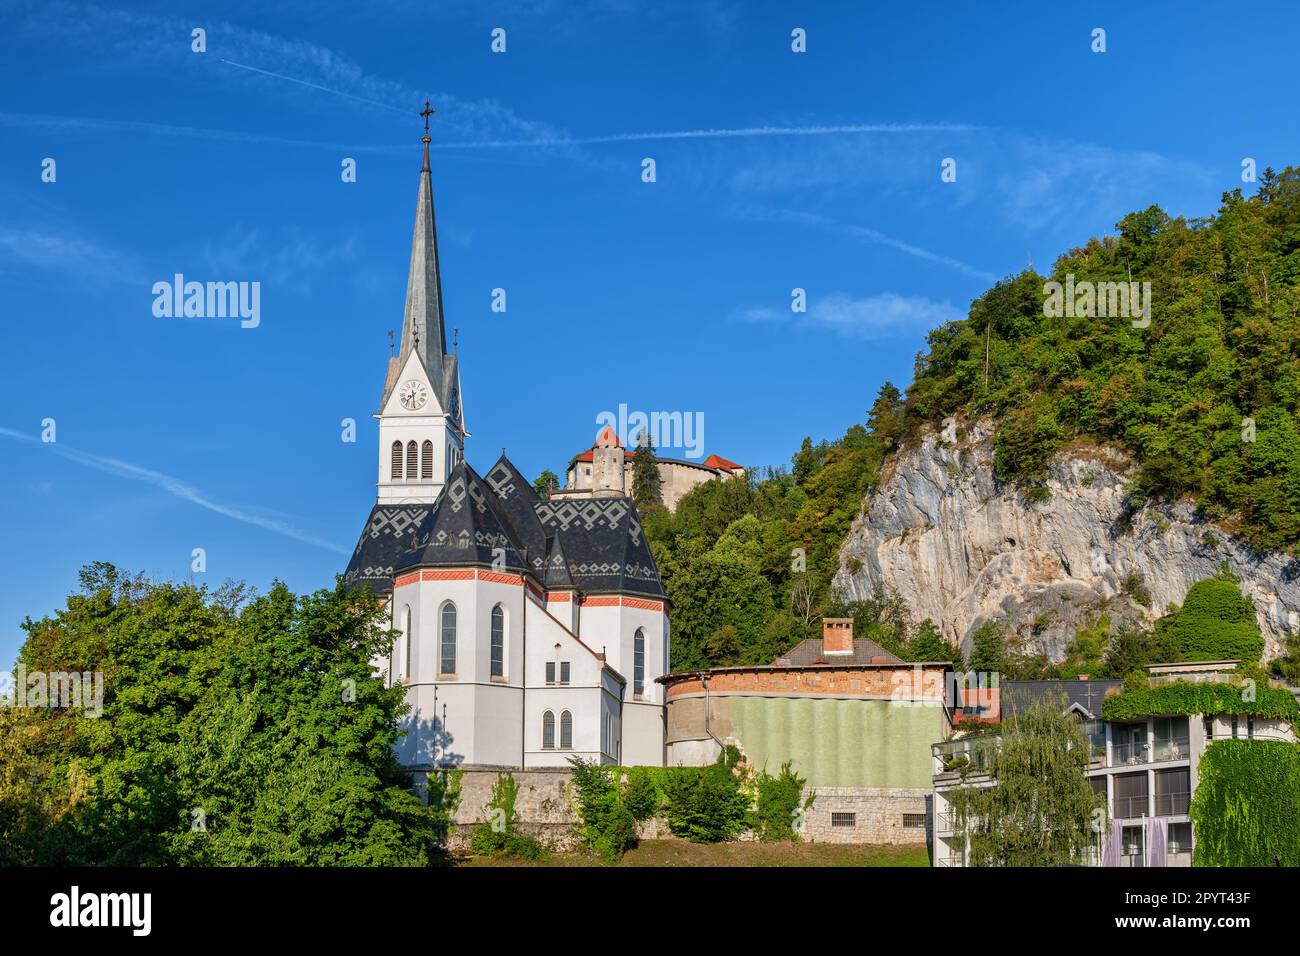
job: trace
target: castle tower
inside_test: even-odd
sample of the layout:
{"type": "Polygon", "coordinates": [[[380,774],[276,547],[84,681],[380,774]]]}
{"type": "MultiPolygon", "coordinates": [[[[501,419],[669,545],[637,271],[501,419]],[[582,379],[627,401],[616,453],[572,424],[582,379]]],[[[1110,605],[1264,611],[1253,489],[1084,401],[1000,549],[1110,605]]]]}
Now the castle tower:
{"type": "Polygon", "coordinates": [[[625,451],[612,426],[606,425],[597,438],[593,453],[593,470],[592,481],[593,497],[622,497],[626,494],[624,485],[625,465],[625,451]]]}

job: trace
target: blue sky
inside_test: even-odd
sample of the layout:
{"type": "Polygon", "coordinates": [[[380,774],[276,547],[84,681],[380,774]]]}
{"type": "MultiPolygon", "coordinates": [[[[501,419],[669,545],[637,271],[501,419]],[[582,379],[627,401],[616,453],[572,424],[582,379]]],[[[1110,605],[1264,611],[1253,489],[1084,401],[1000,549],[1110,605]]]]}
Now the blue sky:
{"type": "Polygon", "coordinates": [[[161,578],[186,578],[193,548],[207,551],[206,578],[317,589],[343,568],[374,497],[377,407],[392,330],[400,327],[419,163],[420,105],[435,103],[433,164],[448,324],[458,328],[470,463],[484,469],[504,448],[530,477],[591,444],[598,412],[619,408],[704,413],[705,449],[752,466],[786,462],[803,436],[835,437],[863,415],[885,378],[905,386],[927,329],[957,316],[994,280],[1108,231],[1124,213],[1156,201],[1174,214],[1205,216],[1239,180],[1243,156],[1280,168],[1297,160],[1297,125],[1285,120],[1300,12],[1279,4],[1263,20],[1193,3],[955,3],[923,12],[905,4],[794,4],[618,0],[579,2],[333,4],[326,2],[93,4],[7,1],[0,10],[0,282],[5,334],[0,364],[0,667],[14,659],[22,620],[60,607],[82,564],[101,559],[161,578]],[[235,320],[155,318],[151,286],[179,272],[192,279],[261,282],[261,325],[243,330],[235,320]],[[808,313],[789,311],[792,288],[807,289],[808,313]],[[793,28],[807,30],[807,53],[791,52],[793,28]],[[57,443],[38,441],[45,418],[57,422],[57,443]],[[358,420],[357,442],[340,441],[345,417],[358,420]],[[506,289],[507,312],[490,311],[492,289],[506,289]],[[357,182],[341,182],[343,158],[357,160],[357,182]],[[1106,29],[1106,53],[1091,52],[1093,28],[1106,29]],[[193,28],[206,29],[206,53],[191,51],[193,28]],[[957,160],[957,181],[940,181],[945,157],[957,160]],[[641,182],[643,158],[655,159],[657,182],[641,182]],[[489,49],[496,27],[506,29],[506,53],[489,49]],[[40,179],[45,157],[57,161],[55,183],[40,179]]]}

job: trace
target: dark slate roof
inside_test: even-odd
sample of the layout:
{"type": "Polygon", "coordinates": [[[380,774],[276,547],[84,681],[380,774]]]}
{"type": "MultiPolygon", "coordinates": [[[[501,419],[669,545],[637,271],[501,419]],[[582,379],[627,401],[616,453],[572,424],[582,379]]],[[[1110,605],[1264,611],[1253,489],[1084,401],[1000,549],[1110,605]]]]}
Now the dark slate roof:
{"type": "Polygon", "coordinates": [[[547,554],[547,535],[535,511],[535,506],[540,500],[528,482],[503,454],[483,478],[495,495],[499,505],[499,510],[504,513],[515,541],[529,567],[540,580],[547,554]]]}
{"type": "Polygon", "coordinates": [[[1058,700],[1064,693],[1066,700],[1066,708],[1078,706],[1093,718],[1101,718],[1103,698],[1109,690],[1123,687],[1123,681],[1119,680],[1048,680],[1002,681],[1000,685],[1000,701],[1003,719],[1013,716],[1035,703],[1045,700],[1058,700]]]}
{"type": "Polygon", "coordinates": [[[449,566],[482,565],[501,570],[521,572],[527,569],[517,541],[510,532],[509,521],[501,510],[496,496],[480,476],[463,459],[452,470],[432,509],[416,530],[415,548],[397,563],[396,570],[417,566],[449,566]]]}
{"type": "Polygon", "coordinates": [[[464,460],[456,465],[434,504],[376,505],[346,573],[347,584],[370,583],[378,593],[389,593],[394,573],[415,566],[494,566],[517,572],[527,570],[546,587],[573,587],[584,593],[633,593],[662,599],[665,594],[633,501],[629,497],[542,500],[504,455],[482,479],[464,460]],[[501,549],[505,565],[493,560],[501,549]]]}
{"type": "Polygon", "coordinates": [[[377,504],[371,512],[344,575],[345,584],[350,588],[369,584],[376,593],[387,594],[391,591],[394,569],[413,545],[416,529],[431,513],[433,506],[426,503],[414,504],[377,504]]]}
{"type": "Polygon", "coordinates": [[[573,582],[582,592],[632,592],[654,597],[664,597],[661,581],[640,522],[635,503],[627,497],[575,499],[560,498],[537,502],[535,512],[546,531],[559,537],[573,582]]]}
{"type": "Polygon", "coordinates": [[[882,659],[887,663],[901,663],[902,659],[891,653],[872,640],[866,639],[854,639],[853,644],[853,654],[823,654],[823,641],[818,638],[804,640],[779,657],[774,662],[774,666],[807,666],[836,664],[845,665],[870,665],[874,659],[882,659]]]}
{"type": "Polygon", "coordinates": [[[568,568],[568,563],[558,536],[549,536],[547,540],[547,550],[543,572],[543,586],[548,589],[553,588],[571,588],[575,586],[568,568]]]}

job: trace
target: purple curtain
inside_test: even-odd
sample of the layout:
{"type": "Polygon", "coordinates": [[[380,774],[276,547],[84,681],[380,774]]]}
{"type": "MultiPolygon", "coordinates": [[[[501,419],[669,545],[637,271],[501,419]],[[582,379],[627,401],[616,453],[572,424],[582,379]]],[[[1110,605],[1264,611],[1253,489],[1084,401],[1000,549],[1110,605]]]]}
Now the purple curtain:
{"type": "Polygon", "coordinates": [[[1108,837],[1105,841],[1103,850],[1102,865],[1106,867],[1118,867],[1122,842],[1122,826],[1120,822],[1113,820],[1108,837]]]}
{"type": "Polygon", "coordinates": [[[1147,819],[1147,867],[1167,867],[1168,828],[1168,822],[1165,818],[1156,817],[1147,819]]]}

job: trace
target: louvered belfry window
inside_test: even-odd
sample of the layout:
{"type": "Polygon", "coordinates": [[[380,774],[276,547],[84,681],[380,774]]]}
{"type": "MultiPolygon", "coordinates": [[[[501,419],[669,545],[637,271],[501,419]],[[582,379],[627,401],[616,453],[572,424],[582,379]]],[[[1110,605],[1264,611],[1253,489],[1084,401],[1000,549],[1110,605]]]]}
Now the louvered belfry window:
{"type": "Polygon", "coordinates": [[[391,476],[392,480],[401,480],[403,476],[403,447],[401,441],[396,441],[392,444],[391,467],[391,476]]]}
{"type": "Polygon", "coordinates": [[[406,452],[406,476],[407,480],[416,480],[418,476],[418,472],[417,468],[418,464],[418,447],[416,441],[411,441],[407,443],[406,452]]]}
{"type": "Polygon", "coordinates": [[[422,446],[420,478],[424,480],[432,479],[433,475],[433,445],[431,441],[426,440],[422,446]]]}

